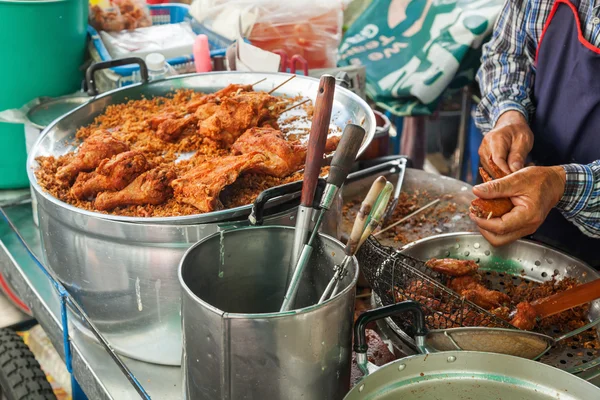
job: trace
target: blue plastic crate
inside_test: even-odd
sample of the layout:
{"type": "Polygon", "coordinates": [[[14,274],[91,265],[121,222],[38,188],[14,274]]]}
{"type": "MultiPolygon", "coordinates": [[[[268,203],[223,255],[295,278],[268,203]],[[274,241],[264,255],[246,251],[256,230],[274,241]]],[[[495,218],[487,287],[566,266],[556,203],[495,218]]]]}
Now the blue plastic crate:
{"type": "MultiPolygon", "coordinates": [[[[178,23],[190,20],[193,31],[197,34],[206,34],[209,39],[209,44],[212,49],[210,53],[211,57],[218,56],[224,56],[227,47],[231,42],[209,30],[193,20],[189,14],[189,6],[184,4],[162,4],[158,5],[149,5],[153,25],[160,25],[178,23]]],[[[88,25],[88,32],[91,38],[92,42],[102,61],[109,61],[113,59],[106,48],[98,32],[92,27],[88,25]]],[[[111,71],[123,77],[130,77],[139,71],[139,66],[135,65],[129,65],[111,68],[111,71]]],[[[188,56],[184,56],[167,59],[167,62],[176,69],[179,66],[194,62],[193,54],[188,56]]]]}

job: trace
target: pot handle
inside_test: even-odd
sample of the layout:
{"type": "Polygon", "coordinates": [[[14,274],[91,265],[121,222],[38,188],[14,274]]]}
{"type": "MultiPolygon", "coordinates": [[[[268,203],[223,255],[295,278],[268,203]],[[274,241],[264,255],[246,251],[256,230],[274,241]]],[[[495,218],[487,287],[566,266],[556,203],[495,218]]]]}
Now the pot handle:
{"type": "Polygon", "coordinates": [[[368,348],[366,337],[366,326],[371,322],[392,316],[409,312],[413,314],[415,321],[415,339],[417,346],[420,350],[424,350],[424,339],[427,332],[425,324],[425,316],[419,304],[413,301],[402,302],[367,311],[361,314],[357,319],[354,325],[354,350],[358,358],[356,358],[358,367],[365,376],[369,374],[367,354],[368,348]]]}
{"type": "Polygon", "coordinates": [[[412,161],[405,156],[399,155],[392,156],[388,156],[379,158],[374,160],[362,161],[357,163],[359,170],[356,171],[349,174],[345,182],[347,184],[358,181],[367,177],[387,171],[391,173],[396,173],[401,168],[408,168],[412,166],[412,161]],[[406,163],[403,167],[401,161],[399,160],[406,159],[406,163]]]}
{"type": "MultiPolygon", "coordinates": [[[[275,198],[287,195],[297,195],[294,197],[299,197],[302,187],[303,181],[296,181],[298,182],[293,182],[268,189],[261,192],[253,203],[251,212],[248,218],[252,226],[253,225],[262,225],[264,220],[264,213],[267,202],[275,198]]],[[[325,180],[321,178],[318,179],[315,195],[315,199],[320,199],[326,184],[325,180]]],[[[319,209],[319,204],[317,200],[313,204],[313,208],[319,209]]]]}
{"type": "Polygon", "coordinates": [[[102,62],[94,63],[86,70],[86,83],[88,95],[93,96],[99,95],[94,78],[95,72],[104,69],[133,64],[138,64],[140,68],[140,74],[143,85],[149,81],[148,69],[144,60],[138,57],[130,57],[126,58],[111,60],[102,62]]]}

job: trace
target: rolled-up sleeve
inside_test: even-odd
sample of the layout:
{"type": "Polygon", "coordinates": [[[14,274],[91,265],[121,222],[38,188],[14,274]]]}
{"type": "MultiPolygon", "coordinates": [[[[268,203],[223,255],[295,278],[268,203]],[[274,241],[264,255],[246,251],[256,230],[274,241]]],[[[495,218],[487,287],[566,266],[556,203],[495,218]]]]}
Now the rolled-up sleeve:
{"type": "Polygon", "coordinates": [[[492,38],[483,48],[482,64],[477,75],[482,97],[476,113],[475,122],[480,130],[485,133],[492,129],[501,115],[507,111],[512,110],[519,111],[529,120],[530,115],[535,111],[531,98],[534,76],[532,46],[526,30],[526,22],[530,3],[526,0],[507,0],[496,24],[492,38]]]}
{"type": "Polygon", "coordinates": [[[573,223],[586,235],[592,237],[600,237],[600,159],[588,165],[572,164],[562,166],[566,173],[566,182],[564,194],[556,207],[567,219],[573,223]]]}

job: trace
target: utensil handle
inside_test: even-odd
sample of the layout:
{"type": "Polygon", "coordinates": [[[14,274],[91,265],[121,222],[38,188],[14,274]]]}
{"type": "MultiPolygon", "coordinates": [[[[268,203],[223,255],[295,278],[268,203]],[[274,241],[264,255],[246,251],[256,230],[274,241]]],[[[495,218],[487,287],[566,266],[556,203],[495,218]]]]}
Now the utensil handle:
{"type": "Polygon", "coordinates": [[[140,74],[142,83],[147,83],[149,79],[148,69],[144,60],[138,57],[129,57],[120,59],[105,61],[92,64],[86,71],[86,83],[88,88],[87,91],[88,95],[92,96],[96,96],[98,93],[94,76],[95,72],[104,69],[133,64],[138,64],[140,68],[140,74]]]}
{"type": "Polygon", "coordinates": [[[369,215],[375,204],[379,195],[384,188],[387,182],[383,176],[379,176],[373,183],[364,201],[363,201],[355,219],[350,236],[345,249],[347,255],[353,254],[355,249],[359,242],[369,215]]]}
{"type": "Polygon", "coordinates": [[[600,298],[600,279],[595,280],[575,287],[548,297],[535,301],[531,303],[535,309],[540,319],[548,317],[592,301],[600,298]]]}
{"type": "Polygon", "coordinates": [[[308,144],[306,161],[305,165],[304,180],[301,197],[301,205],[308,207],[312,206],[315,190],[321,167],[327,138],[332,111],[334,93],[335,89],[335,78],[330,75],[323,75],[320,80],[318,92],[315,103],[314,112],[308,144]]]}
{"type": "Polygon", "coordinates": [[[410,312],[414,315],[415,331],[415,336],[426,336],[425,317],[418,303],[411,301],[402,302],[367,311],[361,314],[357,319],[354,325],[354,351],[358,353],[366,353],[368,346],[366,338],[366,327],[370,322],[396,315],[410,312]]]}
{"type": "Polygon", "coordinates": [[[365,130],[360,126],[353,124],[348,124],[345,128],[341,139],[332,160],[327,182],[339,188],[345,181],[356,157],[365,135],[365,130]]]}

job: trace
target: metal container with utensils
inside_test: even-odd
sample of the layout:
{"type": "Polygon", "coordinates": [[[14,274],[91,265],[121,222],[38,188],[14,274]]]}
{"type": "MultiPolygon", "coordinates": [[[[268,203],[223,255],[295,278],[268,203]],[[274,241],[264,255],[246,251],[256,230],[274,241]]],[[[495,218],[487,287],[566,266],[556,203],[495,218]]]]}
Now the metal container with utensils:
{"type": "Polygon", "coordinates": [[[316,305],[322,292],[333,274],[333,266],[342,261],[344,253],[342,244],[331,237],[320,234],[296,298],[297,309],[280,313],[293,246],[294,228],[279,226],[239,228],[211,236],[197,243],[186,252],[180,264],[179,279],[182,289],[182,310],[184,343],[183,368],[185,398],[194,400],[241,399],[315,399],[332,400],[341,399],[349,389],[350,375],[352,317],[358,269],[355,259],[349,266],[349,273],[342,281],[343,288],[337,296],[324,303],[316,305]]]}

